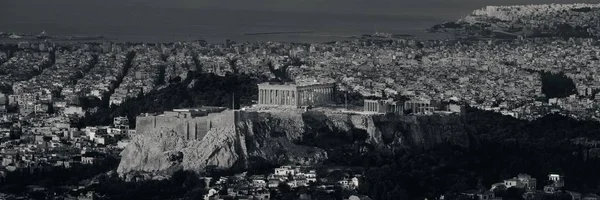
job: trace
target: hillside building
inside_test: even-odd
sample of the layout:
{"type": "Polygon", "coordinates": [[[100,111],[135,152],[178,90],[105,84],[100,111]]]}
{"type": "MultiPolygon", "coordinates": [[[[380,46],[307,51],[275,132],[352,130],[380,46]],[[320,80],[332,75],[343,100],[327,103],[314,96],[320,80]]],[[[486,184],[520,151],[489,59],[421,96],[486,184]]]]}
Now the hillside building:
{"type": "Polygon", "coordinates": [[[563,176],[556,174],[550,174],[549,176],[548,174],[549,182],[552,184],[545,186],[544,187],[544,192],[549,194],[553,194],[558,192],[561,191],[564,186],[564,181],[563,176]]]}
{"type": "Polygon", "coordinates": [[[426,114],[431,113],[435,111],[435,107],[432,106],[432,104],[431,100],[425,99],[412,99],[410,100],[405,102],[404,105],[404,109],[407,110],[411,111],[412,114],[426,114]]]}
{"type": "Polygon", "coordinates": [[[392,99],[382,100],[368,99],[364,99],[364,107],[363,111],[365,112],[382,113],[380,114],[389,113],[393,113],[402,114],[404,109],[404,108],[403,104],[399,102],[392,99]]]}
{"type": "Polygon", "coordinates": [[[333,103],[335,88],[335,84],[331,83],[326,83],[312,82],[310,83],[298,84],[288,83],[284,84],[264,83],[258,84],[259,92],[258,104],[261,105],[286,106],[294,107],[317,106],[333,103]]]}
{"type": "Polygon", "coordinates": [[[219,126],[219,124],[230,124],[234,123],[234,111],[230,114],[221,114],[225,112],[226,108],[222,107],[200,107],[202,108],[186,109],[175,109],[171,111],[166,111],[160,115],[156,115],[138,116],[136,122],[136,133],[145,134],[150,133],[154,130],[162,129],[171,129],[184,138],[188,140],[201,140],[211,128],[219,126]]]}
{"type": "Polygon", "coordinates": [[[510,179],[507,179],[500,183],[493,184],[490,190],[492,191],[498,188],[499,189],[507,189],[513,187],[523,189],[527,191],[535,191],[537,186],[537,182],[536,178],[532,178],[530,175],[526,174],[520,174],[516,177],[514,177],[510,179]]]}

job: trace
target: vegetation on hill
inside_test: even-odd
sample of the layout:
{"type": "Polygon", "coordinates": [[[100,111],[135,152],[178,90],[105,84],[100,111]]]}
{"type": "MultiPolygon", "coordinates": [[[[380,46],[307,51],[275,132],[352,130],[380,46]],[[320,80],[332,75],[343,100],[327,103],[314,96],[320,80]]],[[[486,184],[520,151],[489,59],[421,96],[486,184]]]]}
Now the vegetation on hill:
{"type": "MultiPolygon", "coordinates": [[[[469,149],[450,144],[443,144],[428,150],[401,150],[392,155],[375,154],[371,155],[355,155],[364,159],[363,166],[367,167],[360,189],[361,193],[369,195],[377,199],[399,199],[396,197],[405,197],[412,199],[433,198],[443,195],[451,199],[457,198],[455,194],[483,186],[489,189],[490,185],[515,176],[520,173],[527,173],[538,179],[538,189],[547,184],[546,174],[557,173],[566,176],[566,189],[581,192],[600,192],[600,172],[594,169],[600,168],[600,159],[590,153],[598,150],[587,146],[573,144],[572,139],[583,137],[593,140],[599,140],[600,123],[588,121],[579,121],[559,115],[550,115],[531,122],[516,119],[491,112],[468,109],[465,123],[473,142],[469,149]]],[[[496,193],[508,199],[520,199],[523,191],[496,193]]],[[[352,157],[345,154],[346,158],[352,157]]]]}
{"type": "Polygon", "coordinates": [[[574,8],[570,10],[577,12],[581,12],[585,13],[593,11],[593,9],[589,7],[584,7],[580,8],[574,8]]]}
{"type": "Polygon", "coordinates": [[[203,195],[207,193],[206,182],[200,178],[197,174],[188,171],[178,170],[172,175],[171,179],[165,180],[150,180],[131,182],[127,182],[120,178],[115,174],[100,176],[99,179],[99,184],[94,185],[88,189],[104,195],[104,199],[116,200],[137,199],[202,199],[203,195]]]}
{"type": "Polygon", "coordinates": [[[212,106],[231,107],[235,97],[235,108],[238,109],[242,106],[251,105],[253,100],[257,98],[258,89],[257,84],[264,81],[265,77],[255,77],[243,74],[237,75],[228,74],[222,77],[213,74],[197,73],[190,72],[187,78],[179,82],[170,84],[166,88],[150,92],[146,94],[141,94],[136,98],[128,99],[119,106],[113,106],[106,108],[99,108],[97,112],[87,115],[79,121],[79,126],[102,125],[107,125],[111,124],[114,117],[123,116],[127,116],[130,120],[131,125],[135,127],[135,117],[143,113],[158,113],[176,108],[191,108],[205,106],[212,106]]]}
{"type": "Polygon", "coordinates": [[[0,193],[17,194],[29,194],[32,199],[44,199],[51,198],[45,195],[57,193],[61,194],[64,192],[70,192],[68,187],[64,186],[73,186],[83,182],[101,173],[104,173],[117,167],[120,160],[108,155],[102,164],[92,165],[73,164],[69,167],[61,166],[49,166],[41,168],[33,167],[6,173],[8,174],[0,180],[0,193]],[[28,191],[28,186],[38,186],[46,189],[45,194],[44,191],[34,192],[28,191]]]}

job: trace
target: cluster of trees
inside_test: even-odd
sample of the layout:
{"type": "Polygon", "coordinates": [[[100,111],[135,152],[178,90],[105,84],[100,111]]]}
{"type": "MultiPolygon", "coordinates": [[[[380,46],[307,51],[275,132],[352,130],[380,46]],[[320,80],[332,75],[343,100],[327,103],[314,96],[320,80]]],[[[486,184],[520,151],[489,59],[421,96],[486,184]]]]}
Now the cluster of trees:
{"type": "Polygon", "coordinates": [[[49,166],[42,168],[25,168],[25,169],[7,173],[3,179],[0,179],[0,193],[19,194],[29,193],[27,186],[34,185],[46,188],[46,193],[50,194],[57,193],[63,193],[65,189],[62,187],[69,185],[77,185],[82,181],[92,178],[97,175],[108,171],[114,169],[118,166],[119,160],[109,156],[101,164],[95,165],[87,165],[75,164],[69,167],[61,166],[49,166]]]}
{"type": "MultiPolygon", "coordinates": [[[[591,147],[574,144],[571,140],[580,137],[596,140],[600,139],[600,123],[588,121],[579,121],[559,115],[550,115],[531,122],[519,120],[495,113],[470,109],[467,113],[465,126],[471,139],[470,146],[466,148],[449,143],[439,145],[432,149],[420,150],[400,150],[392,154],[369,152],[365,154],[342,155],[346,158],[357,157],[367,169],[359,191],[378,199],[402,199],[433,198],[441,196],[454,197],[461,192],[484,187],[489,188],[491,184],[513,177],[520,173],[527,173],[538,179],[538,188],[548,184],[546,174],[557,173],[567,176],[566,189],[583,192],[600,192],[600,172],[594,169],[600,168],[600,159],[590,155],[591,147]]],[[[519,199],[523,191],[497,192],[508,199],[519,199]]],[[[345,159],[333,159],[341,161],[345,159]]],[[[359,163],[347,163],[355,165],[359,163]]]]}
{"type": "Polygon", "coordinates": [[[582,12],[586,13],[584,12],[589,12],[593,11],[593,9],[589,7],[584,7],[580,8],[576,8],[570,9],[573,11],[578,12],[582,12]]]}
{"type": "Polygon", "coordinates": [[[127,116],[132,126],[135,126],[135,117],[142,113],[158,113],[176,108],[188,108],[204,106],[214,106],[231,107],[235,98],[235,107],[237,110],[241,106],[251,105],[253,100],[257,98],[258,89],[257,84],[264,81],[266,77],[255,77],[250,75],[242,74],[237,75],[229,74],[223,77],[212,74],[198,73],[190,72],[185,80],[169,85],[165,88],[160,90],[150,92],[146,94],[141,94],[136,98],[128,99],[119,106],[104,107],[100,107],[97,112],[87,115],[79,121],[79,126],[100,125],[109,125],[112,121],[114,117],[123,116],[127,116]]]}
{"type": "MultiPolygon", "coordinates": [[[[360,167],[365,169],[359,192],[377,199],[412,199],[435,198],[441,195],[451,198],[462,192],[483,187],[489,189],[490,185],[515,176],[521,173],[527,173],[538,179],[538,189],[547,184],[547,174],[556,173],[566,176],[567,190],[585,192],[600,192],[600,171],[594,169],[600,168],[600,158],[594,153],[600,150],[593,147],[573,143],[573,139],[584,138],[593,141],[600,141],[600,123],[592,121],[580,121],[557,114],[549,115],[533,121],[524,121],[492,112],[469,108],[463,120],[465,133],[470,139],[468,147],[448,142],[436,146],[430,149],[399,149],[392,152],[384,152],[365,142],[366,133],[341,131],[331,132],[327,127],[327,120],[316,115],[306,115],[303,120],[308,124],[323,123],[322,127],[316,126],[307,129],[300,144],[318,147],[328,152],[328,159],[325,164],[360,167]]],[[[511,191],[497,192],[497,195],[510,199],[519,199],[523,191],[511,191]]]]}
{"type": "Polygon", "coordinates": [[[542,80],[542,93],[548,98],[560,98],[567,97],[573,94],[577,94],[577,90],[573,80],[568,77],[563,73],[559,73],[555,74],[548,72],[540,72],[542,80]]]}
{"type": "Polygon", "coordinates": [[[346,102],[349,107],[354,106],[362,107],[364,104],[364,98],[360,93],[354,92],[340,91],[336,90],[334,94],[334,100],[336,104],[340,105],[344,105],[346,104],[346,102]]]}
{"type": "Polygon", "coordinates": [[[200,178],[198,174],[188,171],[179,170],[174,172],[171,178],[167,180],[151,180],[127,182],[120,178],[115,174],[103,175],[97,178],[99,183],[92,186],[89,189],[98,193],[104,196],[104,199],[114,200],[129,199],[203,199],[203,195],[207,194],[206,182],[200,178]]]}
{"type": "Polygon", "coordinates": [[[566,38],[574,37],[579,38],[588,38],[592,36],[588,30],[589,27],[576,25],[577,26],[572,26],[569,24],[563,23],[565,24],[560,24],[556,26],[556,29],[554,33],[555,36],[566,38]]]}

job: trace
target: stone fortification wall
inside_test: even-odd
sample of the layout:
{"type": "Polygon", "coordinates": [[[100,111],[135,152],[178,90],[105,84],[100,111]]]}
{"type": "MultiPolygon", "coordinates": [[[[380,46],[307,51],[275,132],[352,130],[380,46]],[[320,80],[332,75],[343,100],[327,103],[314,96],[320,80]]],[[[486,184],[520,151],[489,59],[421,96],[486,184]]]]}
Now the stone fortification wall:
{"type": "Polygon", "coordinates": [[[212,113],[205,116],[184,118],[172,116],[138,116],[136,122],[136,133],[143,134],[152,133],[160,129],[172,130],[179,136],[187,140],[202,140],[209,130],[216,127],[221,127],[234,124],[234,116],[232,111],[225,111],[220,113],[212,113]]]}

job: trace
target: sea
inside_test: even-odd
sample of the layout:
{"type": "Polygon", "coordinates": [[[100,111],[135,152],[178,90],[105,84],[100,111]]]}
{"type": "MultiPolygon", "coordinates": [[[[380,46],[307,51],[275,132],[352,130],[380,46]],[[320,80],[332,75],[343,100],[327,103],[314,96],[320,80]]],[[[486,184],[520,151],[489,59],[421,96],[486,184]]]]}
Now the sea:
{"type": "MultiPolygon", "coordinates": [[[[425,32],[426,29],[441,22],[452,21],[469,14],[472,10],[490,4],[505,4],[552,3],[558,1],[522,0],[423,0],[417,1],[395,0],[228,0],[0,0],[0,32],[36,34],[43,31],[52,36],[102,36],[107,39],[136,42],[168,42],[198,40],[202,39],[211,42],[221,42],[228,39],[239,42],[246,41],[328,42],[378,32],[407,35],[418,37],[437,37],[425,32]]],[[[563,0],[558,3],[573,3],[569,0],[563,0]]]]}

